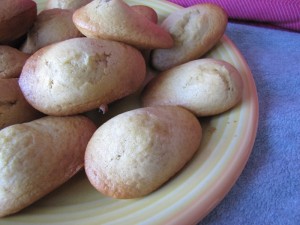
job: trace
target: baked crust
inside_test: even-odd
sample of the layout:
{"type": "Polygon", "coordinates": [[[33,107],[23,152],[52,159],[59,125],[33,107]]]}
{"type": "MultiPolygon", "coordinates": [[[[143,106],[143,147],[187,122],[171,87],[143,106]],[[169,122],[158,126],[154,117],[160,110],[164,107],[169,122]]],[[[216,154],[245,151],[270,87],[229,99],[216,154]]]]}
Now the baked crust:
{"type": "Polygon", "coordinates": [[[45,8],[48,9],[56,8],[65,9],[75,10],[91,2],[93,0],[48,0],[45,8]]]}
{"type": "Polygon", "coordinates": [[[0,13],[0,44],[9,44],[16,40],[26,33],[35,21],[37,14],[37,6],[35,1],[29,0],[1,0],[0,13]]]}
{"type": "Polygon", "coordinates": [[[210,4],[199,4],[173,12],[162,22],[161,26],[172,35],[174,41],[174,45],[172,48],[164,49],[155,49],[152,54],[151,61],[153,67],[158,70],[163,71],[192,60],[200,58],[212,48],[220,40],[224,33],[227,25],[228,18],[226,12],[220,7],[214,4],[210,4]]]}
{"type": "Polygon", "coordinates": [[[15,48],[8,46],[3,45],[1,46],[0,47],[0,79],[3,78],[17,78],[20,76],[21,72],[26,60],[28,59],[30,55],[24,53],[15,48]]]}
{"type": "Polygon", "coordinates": [[[52,117],[48,116],[28,123],[13,125],[6,128],[0,131],[0,175],[1,179],[0,188],[0,217],[12,214],[21,210],[36,201],[64,183],[80,170],[83,166],[85,148],[96,127],[88,118],[82,116],[64,117],[52,117]]]}
{"type": "Polygon", "coordinates": [[[9,79],[0,79],[0,130],[6,127],[14,124],[28,122],[32,120],[36,119],[42,116],[42,114],[31,106],[26,100],[23,95],[19,87],[18,83],[18,79],[14,78],[9,79]]]}
{"type": "Polygon", "coordinates": [[[228,110],[237,104],[241,100],[243,87],[242,78],[239,72],[234,66],[227,62],[220,60],[205,58],[188,62],[163,72],[148,83],[142,94],[142,102],[143,106],[172,105],[176,105],[181,106],[189,110],[198,116],[210,116],[222,113],[228,110]]]}
{"type": "Polygon", "coordinates": [[[83,34],[88,37],[113,40],[126,43],[142,49],[165,48],[173,47],[173,40],[170,34],[158,25],[152,22],[143,15],[134,11],[131,7],[121,0],[100,0],[98,1],[94,1],[75,11],[73,17],[74,23],[83,34]]]}
{"type": "Polygon", "coordinates": [[[28,59],[25,64],[19,80],[20,87],[27,101],[37,109],[42,112],[49,115],[71,115],[89,111],[126,96],[138,90],[144,81],[146,73],[146,68],[145,61],[141,53],[133,47],[119,42],[87,38],[74,38],[45,47],[39,50],[28,59]]]}
{"type": "Polygon", "coordinates": [[[191,113],[183,108],[172,106],[164,106],[162,107],[155,107],[141,108],[123,113],[113,118],[102,125],[94,134],[88,144],[85,156],[85,171],[92,185],[100,192],[110,197],[127,199],[130,198],[138,198],[147,195],[156,190],[183,168],[186,163],[190,160],[197,150],[200,144],[202,132],[200,124],[196,117],[191,113]]]}
{"type": "Polygon", "coordinates": [[[73,11],[69,10],[61,9],[53,9],[45,10],[38,14],[37,18],[34,24],[28,32],[27,37],[25,41],[20,48],[20,50],[26,53],[31,54],[43,47],[55,43],[65,40],[78,37],[83,37],[83,36],[73,23],[72,19],[73,11]]]}

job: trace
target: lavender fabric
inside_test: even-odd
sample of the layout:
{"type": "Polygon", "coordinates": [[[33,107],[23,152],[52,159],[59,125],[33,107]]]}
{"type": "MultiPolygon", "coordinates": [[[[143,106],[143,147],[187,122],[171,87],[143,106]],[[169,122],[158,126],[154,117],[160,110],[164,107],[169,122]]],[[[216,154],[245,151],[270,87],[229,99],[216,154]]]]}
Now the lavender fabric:
{"type": "Polygon", "coordinates": [[[201,221],[197,225],[300,225],[300,219],[300,37],[299,33],[235,23],[229,23],[226,32],[227,36],[234,42],[245,58],[251,70],[256,83],[259,100],[259,125],[256,139],[252,153],[240,177],[229,193],[214,210],[201,221]]]}
{"type": "Polygon", "coordinates": [[[300,0],[169,0],[169,1],[185,7],[200,3],[207,3],[207,2],[216,4],[222,7],[228,14],[229,18],[234,19],[252,21],[262,22],[283,28],[298,31],[300,31],[300,0]]]}

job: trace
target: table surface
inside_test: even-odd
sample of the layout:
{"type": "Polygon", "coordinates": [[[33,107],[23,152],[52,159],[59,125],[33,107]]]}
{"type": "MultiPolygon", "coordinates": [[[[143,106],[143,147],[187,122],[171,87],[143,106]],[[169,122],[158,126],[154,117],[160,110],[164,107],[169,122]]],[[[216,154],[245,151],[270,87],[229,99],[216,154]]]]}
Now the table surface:
{"type": "Polygon", "coordinates": [[[215,209],[197,225],[230,225],[241,224],[246,225],[250,224],[265,225],[300,225],[300,123],[300,33],[253,25],[230,22],[225,33],[235,44],[245,58],[252,72],[256,84],[259,101],[259,122],[256,140],[248,162],[240,177],[229,193],[215,209]]]}

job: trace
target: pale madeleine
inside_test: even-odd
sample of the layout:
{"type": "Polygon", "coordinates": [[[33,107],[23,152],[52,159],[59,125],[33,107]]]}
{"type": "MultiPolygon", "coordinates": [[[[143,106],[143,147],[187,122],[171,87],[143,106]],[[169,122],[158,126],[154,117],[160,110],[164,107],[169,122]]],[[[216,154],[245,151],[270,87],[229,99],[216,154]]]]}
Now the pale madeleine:
{"type": "Polygon", "coordinates": [[[42,114],[31,106],[26,100],[23,95],[19,87],[18,83],[18,79],[14,78],[9,79],[0,79],[0,129],[1,129],[14,124],[28,122],[32,120],[36,119],[42,116],[42,114]]]}
{"type": "Polygon", "coordinates": [[[21,72],[26,60],[28,59],[30,55],[22,52],[15,48],[5,45],[0,45],[0,78],[17,78],[20,76],[21,72]]]}
{"type": "Polygon", "coordinates": [[[100,126],[89,141],[85,155],[85,171],[92,185],[100,192],[110,197],[127,199],[130,198],[138,198],[149,194],[159,188],[184,167],[197,151],[199,147],[202,135],[201,125],[195,116],[190,112],[180,107],[172,106],[162,106],[160,107],[151,107],[135,109],[118,115],[100,126]]]}
{"type": "Polygon", "coordinates": [[[62,9],[66,9],[75,10],[91,2],[93,0],[47,0],[46,5],[46,9],[58,8],[62,9]]]}
{"type": "Polygon", "coordinates": [[[26,40],[25,41],[20,48],[23,52],[31,54],[41,48],[54,43],[69,39],[83,36],[75,26],[72,20],[73,11],[69,10],[59,9],[48,9],[50,10],[45,10],[38,14],[37,18],[34,24],[30,29],[27,34],[26,40]]]}
{"type": "Polygon", "coordinates": [[[152,22],[147,18],[134,10],[122,0],[96,0],[76,10],[73,15],[73,20],[78,29],[87,37],[107,39],[126,43],[142,49],[165,48],[173,47],[173,40],[170,34],[158,25],[152,22]]]}
{"type": "Polygon", "coordinates": [[[155,23],[159,22],[158,21],[158,16],[155,10],[152,8],[148,6],[144,5],[134,5],[130,7],[136,12],[144,16],[152,22],[155,23]]]}
{"type": "Polygon", "coordinates": [[[12,44],[26,33],[33,24],[36,18],[37,14],[37,5],[35,1],[29,0],[1,0],[0,7],[0,45],[5,44],[12,44]]]}
{"type": "Polygon", "coordinates": [[[227,62],[220,60],[208,58],[191,61],[172,68],[161,73],[148,83],[141,96],[143,106],[172,105],[176,105],[181,106],[189,110],[198,116],[210,116],[222,113],[228,110],[237,104],[242,98],[243,85],[242,78],[238,70],[234,66],[227,62]]]}
{"type": "Polygon", "coordinates": [[[22,124],[13,125],[3,129],[0,132],[0,175],[1,179],[0,186],[0,217],[6,216],[17,212],[33,203],[58,187],[68,180],[80,170],[83,166],[86,146],[96,127],[90,120],[83,116],[61,117],[54,117],[48,116],[34,121],[22,124]]]}
{"type": "Polygon", "coordinates": [[[154,68],[163,71],[184,63],[201,57],[211,49],[220,40],[224,33],[227,25],[227,14],[222,8],[214,4],[199,4],[178,10],[172,13],[162,22],[161,26],[172,35],[175,44],[172,48],[164,49],[155,49],[152,54],[152,64],[154,68]]]}
{"type": "Polygon", "coordinates": [[[145,61],[140,51],[128,45],[119,42],[88,38],[73,38],[43,48],[34,53],[26,62],[23,68],[19,81],[20,88],[28,102],[34,107],[45,114],[54,115],[72,115],[88,111],[110,103],[134,92],[139,89],[145,79],[146,71],[145,61]]]}

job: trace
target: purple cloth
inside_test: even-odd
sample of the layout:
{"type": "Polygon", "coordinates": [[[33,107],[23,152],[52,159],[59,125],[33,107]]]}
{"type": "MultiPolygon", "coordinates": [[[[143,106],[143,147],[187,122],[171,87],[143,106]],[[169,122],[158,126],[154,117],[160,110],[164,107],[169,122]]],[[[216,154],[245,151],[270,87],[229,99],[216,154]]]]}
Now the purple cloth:
{"type": "Polygon", "coordinates": [[[226,34],[235,44],[246,60],[252,72],[256,84],[259,101],[259,119],[257,135],[252,152],[246,166],[238,180],[229,193],[215,209],[201,221],[197,225],[300,225],[300,219],[300,96],[300,33],[235,23],[230,22],[227,27],[226,34]]]}
{"type": "Polygon", "coordinates": [[[256,84],[259,101],[259,119],[257,135],[253,149],[246,166],[238,180],[226,197],[202,220],[196,225],[300,225],[300,115],[300,33],[300,0],[293,0],[241,0],[168,0],[186,7],[198,3],[208,2],[217,4],[226,10],[230,19],[237,19],[238,23],[230,21],[226,30],[226,34],[235,44],[246,60],[252,72],[256,84]],[[243,23],[247,20],[255,21],[262,25],[270,24],[290,30],[274,29],[263,26],[255,26],[243,23]]]}
{"type": "Polygon", "coordinates": [[[243,0],[239,1],[235,0],[169,0],[169,1],[182,6],[187,7],[195,4],[204,3],[213,3],[218,5],[222,7],[227,13],[230,19],[235,19],[247,21],[254,21],[263,23],[268,24],[282,28],[296,31],[300,31],[300,0],[243,0]]]}

